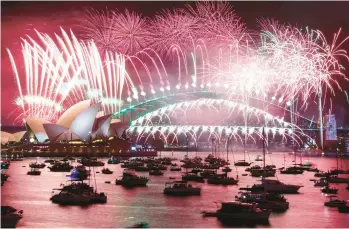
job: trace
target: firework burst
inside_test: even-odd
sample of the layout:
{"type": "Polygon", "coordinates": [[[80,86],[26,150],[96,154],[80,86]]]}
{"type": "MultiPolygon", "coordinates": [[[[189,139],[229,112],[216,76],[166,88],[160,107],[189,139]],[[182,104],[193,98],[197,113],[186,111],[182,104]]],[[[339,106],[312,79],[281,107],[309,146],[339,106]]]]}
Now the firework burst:
{"type": "Polygon", "coordinates": [[[150,33],[148,30],[148,20],[144,18],[140,15],[134,12],[131,12],[126,9],[124,13],[120,13],[114,12],[112,19],[112,24],[111,29],[113,34],[113,38],[116,46],[115,49],[117,52],[129,55],[133,55],[137,52],[143,50],[141,49],[147,48],[149,43],[151,39],[150,33]]]}
{"type": "Polygon", "coordinates": [[[201,1],[195,3],[195,7],[193,7],[189,4],[187,4],[184,10],[186,14],[198,19],[198,25],[200,28],[200,38],[205,40],[206,42],[223,45],[224,44],[231,43],[235,41],[239,41],[245,37],[246,27],[239,16],[235,12],[232,5],[228,2],[217,2],[201,1]]]}
{"type": "Polygon", "coordinates": [[[86,40],[93,40],[101,52],[102,54],[108,51],[115,51],[117,46],[115,40],[114,33],[112,29],[114,21],[113,18],[114,11],[108,11],[110,10],[103,11],[99,11],[91,9],[86,11],[85,17],[81,20],[79,20],[79,25],[81,32],[81,37],[86,40]]]}

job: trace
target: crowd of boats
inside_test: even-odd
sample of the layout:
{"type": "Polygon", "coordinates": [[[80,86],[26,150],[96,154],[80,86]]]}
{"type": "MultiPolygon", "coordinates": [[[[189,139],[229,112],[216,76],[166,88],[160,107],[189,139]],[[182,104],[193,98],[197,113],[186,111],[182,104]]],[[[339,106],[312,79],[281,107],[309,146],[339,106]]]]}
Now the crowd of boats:
{"type": "MultiPolygon", "coordinates": [[[[209,217],[216,217],[223,222],[227,223],[236,221],[259,222],[268,221],[271,212],[283,212],[289,210],[289,203],[283,194],[298,193],[303,185],[286,184],[276,179],[268,178],[274,177],[278,170],[282,174],[290,174],[295,175],[304,173],[305,171],[314,172],[314,176],[320,178],[319,180],[313,179],[314,187],[321,187],[321,192],[329,194],[329,200],[323,204],[328,207],[337,207],[339,212],[349,212],[349,205],[347,201],[338,199],[335,195],[339,190],[331,187],[330,183],[347,183],[349,188],[349,178],[338,177],[339,174],[349,174],[348,170],[336,169],[324,172],[312,166],[310,162],[295,164],[290,167],[277,169],[275,165],[265,165],[265,155],[263,155],[263,166],[254,165],[244,160],[234,162],[234,166],[251,166],[244,170],[254,177],[262,177],[261,182],[250,187],[241,187],[239,192],[234,201],[222,202],[219,209],[212,212],[203,210],[202,215],[209,217]]],[[[147,185],[152,176],[163,176],[165,171],[183,171],[180,181],[170,175],[169,179],[175,179],[165,183],[163,193],[167,195],[184,196],[201,195],[201,187],[192,184],[191,182],[204,183],[219,185],[236,185],[239,181],[239,176],[233,177],[228,175],[232,170],[229,160],[211,154],[205,158],[195,157],[191,158],[185,157],[181,162],[181,166],[176,163],[177,159],[166,157],[155,158],[151,157],[143,158],[133,158],[126,160],[114,157],[108,159],[108,164],[119,164],[124,170],[121,178],[115,178],[115,184],[130,188],[147,185]],[[150,176],[138,176],[135,172],[148,172],[150,176]]],[[[59,188],[54,189],[50,201],[62,205],[84,205],[106,203],[108,198],[104,192],[98,192],[96,183],[92,185],[95,178],[92,174],[96,172],[93,167],[106,165],[95,158],[85,158],[77,159],[68,157],[61,160],[49,159],[43,163],[35,162],[29,164],[30,170],[27,175],[41,175],[40,169],[47,167],[52,172],[71,172],[67,177],[68,184],[61,184],[59,188]],[[79,165],[73,166],[71,161],[76,161],[79,165]]],[[[11,214],[16,215],[16,219],[20,219],[23,214],[13,210],[4,210],[4,218],[11,214]]],[[[100,171],[104,174],[114,174],[111,170],[105,167],[100,171]]],[[[2,161],[1,168],[9,168],[10,161],[2,161]]],[[[9,177],[1,172],[2,185],[9,177]]],[[[261,156],[256,157],[255,161],[261,161],[261,156]]]]}

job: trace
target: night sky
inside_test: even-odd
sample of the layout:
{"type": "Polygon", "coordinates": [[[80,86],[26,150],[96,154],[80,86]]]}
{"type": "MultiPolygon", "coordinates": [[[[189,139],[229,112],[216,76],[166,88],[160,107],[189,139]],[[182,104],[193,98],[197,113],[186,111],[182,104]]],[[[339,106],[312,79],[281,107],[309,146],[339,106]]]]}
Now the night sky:
{"type": "MultiPolygon", "coordinates": [[[[55,32],[60,34],[60,27],[66,30],[71,29],[77,36],[79,32],[77,29],[78,18],[82,17],[85,9],[92,7],[95,9],[113,9],[117,8],[122,11],[125,8],[141,13],[145,16],[151,16],[162,9],[167,8],[182,7],[186,2],[171,2],[166,2],[1,2],[1,103],[1,124],[4,125],[12,124],[13,117],[9,117],[8,114],[15,109],[13,102],[17,95],[17,88],[10,63],[6,48],[9,48],[14,56],[16,63],[22,58],[21,53],[21,37],[29,36],[36,37],[34,28],[41,32],[47,33],[52,36],[55,32]]],[[[262,17],[267,17],[276,19],[282,22],[288,22],[295,25],[304,26],[321,30],[326,36],[329,41],[331,41],[334,33],[342,26],[342,39],[349,35],[349,2],[315,2],[231,2],[234,7],[236,12],[247,25],[248,29],[257,29],[256,19],[262,17]]],[[[349,124],[349,107],[344,94],[339,92],[334,101],[334,112],[337,117],[338,125],[349,124]]],[[[340,83],[344,90],[349,91],[349,83],[345,82],[341,79],[340,83]]],[[[343,47],[349,51],[349,41],[343,47]]],[[[349,75],[349,65],[346,64],[347,71],[345,75],[349,75]]]]}

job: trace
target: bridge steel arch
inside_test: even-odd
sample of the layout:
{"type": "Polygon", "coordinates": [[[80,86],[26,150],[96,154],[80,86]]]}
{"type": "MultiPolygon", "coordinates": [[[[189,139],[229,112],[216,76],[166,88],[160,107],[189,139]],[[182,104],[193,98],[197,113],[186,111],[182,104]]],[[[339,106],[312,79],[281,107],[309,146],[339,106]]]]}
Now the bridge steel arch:
{"type": "MultiPolygon", "coordinates": [[[[166,94],[165,93],[161,96],[153,96],[153,98],[148,98],[142,101],[137,100],[137,103],[132,104],[132,102],[125,104],[119,112],[113,113],[114,118],[118,118],[124,121],[132,121],[152,111],[167,105],[175,104],[182,101],[189,101],[196,100],[202,98],[216,98],[223,99],[229,101],[241,101],[241,100],[236,93],[236,97],[228,100],[225,92],[213,92],[205,90],[201,90],[189,91],[179,91],[178,93],[166,94]]],[[[266,111],[267,111],[271,108],[275,108],[281,110],[286,114],[290,115],[294,115],[298,120],[302,122],[302,125],[298,125],[304,130],[313,131],[318,131],[317,124],[315,121],[305,117],[293,111],[289,108],[287,106],[283,106],[274,99],[270,101],[254,96],[250,96],[249,98],[256,103],[263,104],[266,111]]]]}

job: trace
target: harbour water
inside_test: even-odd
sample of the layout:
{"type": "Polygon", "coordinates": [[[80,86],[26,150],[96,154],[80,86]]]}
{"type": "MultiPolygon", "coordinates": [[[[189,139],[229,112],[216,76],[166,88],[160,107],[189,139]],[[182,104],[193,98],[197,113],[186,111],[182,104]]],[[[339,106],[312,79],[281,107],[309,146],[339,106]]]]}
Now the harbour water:
{"type": "MultiPolygon", "coordinates": [[[[201,212],[205,210],[215,210],[217,202],[234,200],[239,191],[239,187],[245,187],[257,183],[261,179],[248,176],[242,176],[246,167],[235,167],[231,165],[233,171],[228,174],[234,177],[239,176],[239,185],[223,186],[197,183],[193,182],[193,185],[202,187],[201,196],[181,197],[164,196],[163,191],[165,182],[169,181],[170,176],[181,179],[181,172],[172,172],[168,169],[163,176],[151,176],[147,187],[141,187],[129,189],[114,184],[116,178],[121,177],[123,169],[119,165],[105,165],[115,172],[111,175],[96,173],[104,167],[91,168],[96,181],[98,191],[106,193],[108,200],[106,204],[91,205],[87,207],[71,206],[60,206],[51,202],[52,189],[59,188],[61,183],[67,183],[66,172],[50,172],[47,167],[43,169],[40,176],[26,176],[30,162],[36,161],[36,158],[28,158],[22,161],[13,161],[6,173],[11,176],[1,189],[1,197],[2,205],[9,205],[24,211],[24,216],[16,226],[20,228],[116,228],[128,227],[140,222],[147,222],[149,227],[176,228],[192,227],[209,228],[225,227],[216,218],[202,217],[201,212]],[[110,184],[104,183],[111,180],[110,184]]],[[[310,179],[314,179],[314,172],[305,171],[303,175],[285,175],[277,173],[277,178],[284,183],[305,185],[300,190],[300,194],[293,194],[285,195],[291,205],[285,213],[272,213],[268,225],[256,225],[256,227],[288,227],[323,228],[327,227],[340,228],[349,228],[349,213],[339,213],[336,208],[325,207],[326,195],[322,194],[319,187],[314,187],[310,179]]],[[[321,170],[325,171],[336,167],[337,163],[336,158],[316,157],[303,157],[303,161],[308,160],[321,170]]],[[[286,158],[286,166],[291,164],[294,156],[286,153],[274,153],[266,155],[266,164],[275,164],[278,168],[283,167],[286,158]]],[[[349,191],[345,189],[346,184],[331,184],[331,186],[339,188],[338,197],[343,200],[349,200],[349,191]]],[[[345,169],[349,169],[349,159],[342,159],[338,164],[345,169]]],[[[199,153],[190,152],[189,157],[199,156],[205,157],[210,153],[206,152],[199,153]]],[[[254,160],[258,153],[251,153],[249,156],[253,164],[263,164],[254,160]]],[[[180,159],[184,157],[185,152],[174,152],[173,157],[180,159]]],[[[243,160],[243,153],[234,153],[234,160],[243,160]]],[[[171,152],[164,152],[162,156],[172,156],[171,152]]],[[[136,172],[140,175],[149,176],[147,172],[136,172]]],[[[233,163],[233,157],[230,153],[229,160],[233,163]]],[[[99,158],[106,163],[108,158],[99,158]]],[[[43,162],[46,158],[39,158],[38,161],[43,162]]],[[[226,154],[222,153],[221,156],[225,158],[226,154]]],[[[95,186],[93,178],[91,182],[95,186]]],[[[243,227],[247,225],[237,225],[243,227]]]]}

